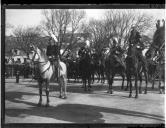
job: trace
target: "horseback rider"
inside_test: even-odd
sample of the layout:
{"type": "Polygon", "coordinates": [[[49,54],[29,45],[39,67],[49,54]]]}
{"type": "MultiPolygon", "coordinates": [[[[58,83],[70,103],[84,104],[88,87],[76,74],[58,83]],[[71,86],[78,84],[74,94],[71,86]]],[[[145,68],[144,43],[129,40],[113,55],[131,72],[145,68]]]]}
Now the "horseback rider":
{"type": "Polygon", "coordinates": [[[89,48],[90,42],[87,40],[85,41],[80,39],[78,40],[80,41],[85,45],[81,47],[78,52],[78,55],[81,57],[86,54],[90,54],[90,46],[89,48]]]}
{"type": "Polygon", "coordinates": [[[143,58],[142,50],[144,49],[144,45],[142,41],[141,40],[141,36],[137,29],[135,28],[137,27],[132,27],[132,29],[129,39],[129,45],[132,46],[136,46],[136,55],[137,55],[139,60],[141,61],[143,66],[145,69],[146,70],[147,70],[146,65],[146,61],[144,56],[143,58]]]}
{"type": "Polygon", "coordinates": [[[116,64],[119,65],[119,64],[124,67],[125,67],[124,60],[123,62],[122,57],[123,49],[118,45],[118,41],[116,37],[111,38],[113,39],[109,39],[112,40],[112,47],[110,47],[110,55],[114,57],[118,63],[116,64]]]}
{"type": "Polygon", "coordinates": [[[46,55],[48,56],[52,64],[56,61],[58,60],[59,50],[58,46],[58,42],[54,41],[51,37],[49,40],[49,45],[47,47],[46,55]]]}
{"type": "Polygon", "coordinates": [[[57,70],[59,69],[57,69],[58,67],[59,58],[60,52],[58,44],[58,42],[52,38],[50,38],[49,41],[49,45],[47,47],[46,54],[48,57],[52,65],[53,65],[57,68],[55,68],[56,72],[55,70],[56,73],[56,77],[58,72],[57,70]]]}
{"type": "Polygon", "coordinates": [[[157,20],[156,27],[158,30],[160,27],[160,20],[157,20]]]}

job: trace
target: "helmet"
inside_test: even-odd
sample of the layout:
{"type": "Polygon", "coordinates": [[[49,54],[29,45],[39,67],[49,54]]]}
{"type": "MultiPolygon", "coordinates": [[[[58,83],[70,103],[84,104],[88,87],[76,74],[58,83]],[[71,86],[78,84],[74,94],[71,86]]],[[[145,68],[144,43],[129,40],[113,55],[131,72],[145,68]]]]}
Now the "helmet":
{"type": "Polygon", "coordinates": [[[112,40],[113,38],[113,43],[118,43],[118,41],[117,37],[113,37],[112,40]]]}

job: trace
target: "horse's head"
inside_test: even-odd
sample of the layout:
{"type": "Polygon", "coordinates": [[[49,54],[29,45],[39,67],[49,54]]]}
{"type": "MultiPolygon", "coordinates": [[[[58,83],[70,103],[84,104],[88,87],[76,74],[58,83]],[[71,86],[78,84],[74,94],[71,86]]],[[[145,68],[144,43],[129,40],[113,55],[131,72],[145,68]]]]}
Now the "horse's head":
{"type": "Polygon", "coordinates": [[[30,51],[29,58],[32,62],[36,62],[40,61],[41,56],[41,52],[39,48],[37,46],[31,45],[30,46],[30,51]]]}

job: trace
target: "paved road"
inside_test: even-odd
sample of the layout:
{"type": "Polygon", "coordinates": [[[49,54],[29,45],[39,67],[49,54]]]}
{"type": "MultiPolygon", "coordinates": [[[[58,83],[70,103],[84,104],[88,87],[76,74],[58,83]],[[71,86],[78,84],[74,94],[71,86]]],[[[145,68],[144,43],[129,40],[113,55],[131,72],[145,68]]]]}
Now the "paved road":
{"type": "MultiPolygon", "coordinates": [[[[47,108],[43,106],[43,107],[37,107],[38,99],[38,90],[36,81],[31,82],[27,79],[22,79],[19,84],[15,84],[15,79],[7,79],[5,85],[5,95],[6,93],[5,102],[6,109],[5,118],[5,122],[8,123],[131,123],[129,124],[136,123],[164,123],[164,94],[160,94],[157,90],[157,84],[153,91],[150,84],[148,90],[148,94],[140,94],[138,99],[132,98],[128,98],[129,93],[126,91],[120,90],[121,81],[114,81],[114,94],[108,94],[106,90],[107,88],[106,84],[95,83],[92,88],[93,91],[89,92],[84,92],[81,87],[81,83],[68,83],[68,98],[64,100],[58,98],[59,94],[58,90],[58,86],[51,83],[50,99],[50,103],[51,107],[47,108]]],[[[46,101],[43,95],[43,105],[44,105],[46,101]]],[[[42,94],[45,95],[45,92],[42,94]]]]}

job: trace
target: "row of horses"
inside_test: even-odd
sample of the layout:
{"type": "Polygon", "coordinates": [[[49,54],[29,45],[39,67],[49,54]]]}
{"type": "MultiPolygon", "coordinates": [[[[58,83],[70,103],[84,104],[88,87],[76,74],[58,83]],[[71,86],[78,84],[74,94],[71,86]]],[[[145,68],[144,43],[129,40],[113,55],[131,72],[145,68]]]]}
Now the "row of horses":
{"type": "Polygon", "coordinates": [[[114,56],[109,52],[100,56],[93,54],[88,54],[91,52],[84,52],[79,59],[74,62],[73,60],[68,61],[64,60],[65,61],[58,60],[56,67],[50,62],[44,51],[41,50],[37,47],[33,45],[31,46],[32,52],[30,59],[36,64],[39,70],[39,76],[38,80],[39,88],[39,96],[40,96],[38,105],[41,106],[42,104],[42,88],[45,83],[47,101],[46,106],[49,106],[49,83],[53,75],[54,75],[57,67],[58,71],[58,82],[60,86],[60,98],[66,98],[67,75],[70,77],[81,78],[83,83],[84,89],[85,91],[90,90],[91,86],[91,82],[94,81],[94,76],[97,72],[98,76],[102,76],[104,82],[105,75],[108,82],[108,93],[113,93],[113,86],[114,78],[116,74],[120,74],[122,77],[122,88],[124,88],[124,84],[125,76],[127,79],[127,88],[129,87],[130,91],[129,92],[129,97],[133,96],[132,95],[132,78],[134,78],[135,84],[135,98],[138,98],[138,93],[142,93],[142,78],[144,73],[145,83],[146,83],[145,88],[145,95],[147,92],[147,88],[149,76],[155,76],[154,79],[158,74],[159,80],[159,87],[162,79],[164,82],[164,77],[165,63],[161,63],[164,58],[164,40],[160,41],[161,37],[165,36],[165,32],[163,28],[160,34],[156,34],[156,38],[161,42],[159,43],[153,42],[146,55],[147,55],[144,63],[140,60],[139,56],[140,50],[137,43],[132,44],[134,45],[129,45],[129,48],[127,50],[127,55],[124,59],[123,53],[119,56],[123,61],[124,65],[120,64],[117,60],[115,56],[114,56]],[[159,60],[157,66],[153,65],[151,62],[155,55],[157,50],[159,60]],[[138,80],[140,80],[140,84],[138,87],[138,80]],[[150,62],[146,60],[150,60],[150,62]],[[150,68],[148,71],[148,67],[150,68]],[[158,48],[155,47],[158,46],[158,48]]]}
{"type": "MultiPolygon", "coordinates": [[[[123,66],[119,65],[118,66],[118,62],[114,61],[114,58],[109,58],[112,60],[109,62],[107,57],[107,62],[106,60],[106,56],[108,56],[107,54],[103,54],[102,56],[97,53],[94,53],[82,59],[81,57],[76,59],[72,59],[70,58],[63,61],[67,64],[67,66],[68,72],[67,70],[68,81],[71,79],[75,79],[77,82],[82,75],[81,74],[85,72],[86,74],[87,72],[86,76],[90,75],[91,76],[90,78],[91,82],[89,83],[94,83],[95,77],[95,75],[99,83],[100,80],[102,82],[100,83],[105,83],[106,75],[106,70],[107,72],[109,68],[113,72],[115,72],[115,76],[117,74],[121,76],[122,76],[123,83],[122,84],[122,90],[124,87],[124,81],[127,74],[127,72],[125,68],[123,66]],[[85,70],[88,69],[87,71],[85,70]],[[89,58],[91,59],[88,59],[89,58]]],[[[154,75],[156,70],[157,70],[157,65],[155,61],[151,61],[147,59],[146,58],[147,62],[147,66],[146,64],[148,70],[147,71],[144,69],[142,67],[138,76],[140,81],[142,81],[142,74],[144,74],[146,82],[147,83],[148,78],[150,78],[154,75]]],[[[124,59],[125,63],[128,61],[130,61],[129,56],[124,59]]],[[[128,72],[132,72],[128,66],[128,72]]],[[[154,82],[153,80],[153,86],[152,86],[154,89],[154,82]]],[[[128,83],[127,86],[126,91],[128,88],[128,83]]],[[[85,85],[85,89],[86,91],[86,87],[85,85]]],[[[140,64],[142,63],[140,62],[139,62],[140,64]]],[[[90,85],[89,86],[90,88],[90,85]]]]}

